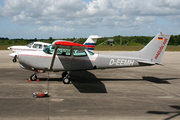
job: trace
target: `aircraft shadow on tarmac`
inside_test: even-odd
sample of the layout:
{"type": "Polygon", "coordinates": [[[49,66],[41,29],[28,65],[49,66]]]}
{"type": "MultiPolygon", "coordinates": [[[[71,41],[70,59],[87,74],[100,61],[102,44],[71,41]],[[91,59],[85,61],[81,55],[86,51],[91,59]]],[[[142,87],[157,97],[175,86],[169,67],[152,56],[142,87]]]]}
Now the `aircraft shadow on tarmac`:
{"type": "MultiPolygon", "coordinates": [[[[166,80],[168,80],[179,79],[177,78],[165,78],[161,79],[156,77],[146,76],[142,76],[142,79],[122,79],[102,78],[98,78],[92,73],[88,71],[74,71],[70,73],[70,75],[71,83],[75,86],[78,91],[82,93],[107,93],[107,91],[105,85],[100,81],[141,81],[145,80],[151,82],[159,84],[169,84],[171,83],[166,80]]],[[[62,79],[56,78],[50,78],[49,81],[62,81],[62,79]]],[[[40,78],[40,81],[47,81],[47,78],[40,78]]]]}
{"type": "Polygon", "coordinates": [[[95,75],[90,72],[86,71],[74,71],[76,72],[72,72],[70,76],[71,76],[72,84],[80,91],[78,92],[85,93],[107,93],[105,85],[100,81],[102,80],[97,79],[95,75]]]}
{"type": "Polygon", "coordinates": [[[168,80],[179,79],[177,78],[165,78],[161,79],[156,77],[146,76],[142,76],[143,80],[144,80],[155,83],[160,84],[172,84],[166,80],[168,80]]]}
{"type": "Polygon", "coordinates": [[[162,115],[175,114],[167,118],[163,119],[164,120],[170,120],[175,118],[176,117],[180,116],[180,106],[168,106],[177,110],[175,111],[169,111],[171,112],[165,111],[148,111],[147,113],[151,114],[162,115]]]}
{"type": "MultiPolygon", "coordinates": [[[[70,73],[70,78],[71,82],[76,88],[79,92],[84,93],[107,93],[105,86],[99,79],[97,79],[95,75],[87,71],[74,71],[70,73]]],[[[62,77],[61,79],[59,78],[50,78],[49,81],[62,81],[62,77]]],[[[39,78],[41,82],[42,81],[47,81],[47,78],[39,78]]]]}
{"type": "Polygon", "coordinates": [[[166,80],[180,79],[178,78],[165,78],[161,79],[156,77],[146,76],[142,76],[142,79],[106,79],[102,78],[104,79],[96,78],[99,79],[101,81],[141,81],[145,80],[151,82],[159,84],[172,84],[166,80]]]}

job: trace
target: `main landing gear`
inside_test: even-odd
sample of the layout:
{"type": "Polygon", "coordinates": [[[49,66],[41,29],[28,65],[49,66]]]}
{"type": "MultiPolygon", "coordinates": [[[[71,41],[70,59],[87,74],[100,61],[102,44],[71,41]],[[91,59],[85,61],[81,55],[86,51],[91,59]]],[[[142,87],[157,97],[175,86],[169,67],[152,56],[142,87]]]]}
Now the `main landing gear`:
{"type": "Polygon", "coordinates": [[[30,80],[34,81],[38,80],[37,79],[36,71],[34,74],[30,76],[30,80]]]}
{"type": "Polygon", "coordinates": [[[62,75],[63,80],[62,78],[62,80],[64,84],[69,84],[70,83],[70,79],[68,78],[69,74],[68,72],[63,72],[62,75]]]}
{"type": "MultiPolygon", "coordinates": [[[[64,84],[69,84],[70,82],[69,76],[70,72],[69,73],[67,72],[63,72],[62,75],[62,80],[64,84]]],[[[38,79],[36,73],[36,72],[30,76],[30,80],[32,81],[36,81],[38,79]]]]}

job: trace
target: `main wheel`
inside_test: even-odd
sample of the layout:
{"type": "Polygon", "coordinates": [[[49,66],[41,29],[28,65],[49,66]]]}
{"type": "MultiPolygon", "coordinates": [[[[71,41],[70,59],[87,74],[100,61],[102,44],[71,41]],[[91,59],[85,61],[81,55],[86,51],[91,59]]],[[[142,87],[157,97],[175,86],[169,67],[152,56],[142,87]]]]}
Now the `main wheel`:
{"type": "Polygon", "coordinates": [[[30,76],[30,78],[32,81],[36,81],[37,80],[37,76],[38,75],[34,74],[30,76]]]}
{"type": "Polygon", "coordinates": [[[68,73],[67,72],[63,72],[62,74],[62,78],[66,77],[66,76],[68,73]]]}
{"type": "Polygon", "coordinates": [[[70,83],[70,79],[69,79],[65,77],[63,79],[63,83],[65,84],[69,84],[70,83]]]}

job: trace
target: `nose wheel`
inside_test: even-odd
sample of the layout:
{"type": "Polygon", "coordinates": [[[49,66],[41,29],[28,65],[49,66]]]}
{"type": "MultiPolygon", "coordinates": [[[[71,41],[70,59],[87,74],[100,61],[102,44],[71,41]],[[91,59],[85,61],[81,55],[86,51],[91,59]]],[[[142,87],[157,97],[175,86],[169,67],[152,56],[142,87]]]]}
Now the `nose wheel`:
{"type": "Polygon", "coordinates": [[[69,74],[68,72],[63,72],[62,75],[63,80],[62,78],[62,80],[64,84],[69,84],[70,83],[70,79],[68,78],[69,74]]]}
{"type": "Polygon", "coordinates": [[[15,55],[12,61],[15,62],[17,62],[17,55],[15,55]]]}
{"type": "Polygon", "coordinates": [[[37,80],[37,76],[35,72],[34,74],[30,76],[30,80],[35,81],[37,80]]]}

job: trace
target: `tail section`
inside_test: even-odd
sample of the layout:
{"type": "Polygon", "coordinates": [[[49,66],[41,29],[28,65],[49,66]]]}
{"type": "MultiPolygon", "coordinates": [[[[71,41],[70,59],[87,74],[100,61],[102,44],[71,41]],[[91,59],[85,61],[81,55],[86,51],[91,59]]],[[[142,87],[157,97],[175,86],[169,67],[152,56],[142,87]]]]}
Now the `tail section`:
{"type": "Polygon", "coordinates": [[[161,64],[162,62],[162,57],[169,41],[171,35],[159,33],[159,34],[156,35],[141,51],[140,49],[140,58],[147,59],[149,61],[150,59],[150,61],[155,63],[156,64],[161,64]]]}
{"type": "Polygon", "coordinates": [[[89,37],[84,43],[84,44],[87,48],[88,50],[93,51],[94,49],[98,38],[102,38],[96,35],[92,35],[90,36],[89,37]]]}

